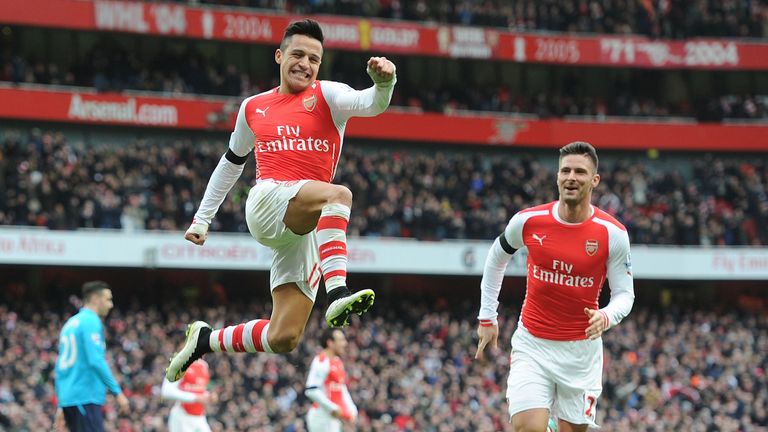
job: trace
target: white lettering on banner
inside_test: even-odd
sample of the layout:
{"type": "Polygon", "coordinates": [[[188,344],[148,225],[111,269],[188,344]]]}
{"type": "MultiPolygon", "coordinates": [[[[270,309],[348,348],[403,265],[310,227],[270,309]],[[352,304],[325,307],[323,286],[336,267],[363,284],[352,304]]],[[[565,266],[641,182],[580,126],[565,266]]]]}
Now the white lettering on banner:
{"type": "Polygon", "coordinates": [[[684,46],[685,52],[685,64],[688,66],[721,66],[727,64],[735,66],[739,65],[739,57],[737,45],[732,42],[706,41],[694,41],[690,42],[686,42],[684,46]]]}
{"type": "Polygon", "coordinates": [[[449,53],[451,57],[460,58],[458,57],[475,58],[491,58],[491,50],[489,46],[485,45],[472,45],[456,44],[452,44],[451,48],[449,53]]]}
{"type": "Polygon", "coordinates": [[[372,27],[371,34],[371,39],[373,44],[377,45],[381,45],[401,47],[405,48],[418,46],[419,42],[419,31],[416,29],[404,28],[382,27],[372,27]]]}
{"type": "Polygon", "coordinates": [[[145,3],[138,2],[134,3],[130,3],[114,1],[94,1],[96,28],[107,30],[118,30],[142,33],[149,33],[150,27],[144,15],[144,7],[145,3]]]}
{"type": "Polygon", "coordinates": [[[615,38],[601,38],[600,45],[601,53],[607,53],[609,61],[612,63],[635,63],[635,47],[632,41],[615,38]]]}
{"type": "MultiPolygon", "coordinates": [[[[273,34],[273,30],[269,20],[265,18],[260,18],[255,16],[224,14],[225,25],[223,36],[230,39],[257,40],[270,40],[273,34]]],[[[211,23],[211,28],[214,26],[211,23]]]]}
{"type": "Polygon", "coordinates": [[[486,42],[485,33],[484,29],[479,28],[463,27],[453,27],[452,29],[453,39],[454,43],[477,44],[485,44],[486,42]]]}
{"type": "Polygon", "coordinates": [[[440,27],[437,32],[437,40],[440,51],[447,52],[449,56],[454,57],[485,58],[490,58],[492,53],[491,45],[484,29],[471,27],[440,27]]]}
{"type": "Polygon", "coordinates": [[[176,6],[161,4],[150,6],[150,11],[155,17],[155,25],[158,32],[162,34],[174,34],[181,35],[185,34],[187,25],[186,19],[185,8],[181,6],[176,6]]]}
{"type": "MultiPolygon", "coordinates": [[[[581,57],[578,42],[574,40],[560,39],[550,39],[536,38],[536,50],[534,55],[535,61],[545,62],[568,63],[577,63],[581,57]]],[[[516,46],[516,56],[518,50],[516,46]]]]}
{"type": "Polygon", "coordinates": [[[213,246],[208,246],[202,247],[191,245],[164,244],[160,246],[160,256],[165,259],[172,260],[186,260],[193,259],[216,260],[245,261],[255,261],[259,256],[258,252],[256,248],[236,245],[223,247],[213,246]]]}
{"type": "Polygon", "coordinates": [[[478,28],[452,27],[451,34],[452,41],[449,50],[449,56],[454,57],[485,58],[490,58],[493,53],[484,29],[478,28]]]}
{"type": "Polygon", "coordinates": [[[733,42],[707,41],[692,41],[684,43],[682,52],[678,49],[672,49],[679,46],[665,42],[651,41],[639,41],[630,39],[608,38],[601,38],[600,47],[602,53],[608,56],[608,60],[612,63],[625,64],[634,64],[639,61],[638,54],[645,54],[652,66],[722,66],[727,65],[738,66],[739,62],[738,46],[733,42]]]}
{"type": "Polygon", "coordinates": [[[514,142],[518,133],[528,129],[528,123],[523,121],[500,119],[494,122],[494,127],[496,131],[495,135],[489,138],[489,143],[497,143],[510,144],[514,142]]]}
{"type": "Polygon", "coordinates": [[[155,125],[174,126],[178,124],[178,115],[177,108],[172,105],[158,105],[143,103],[137,105],[136,99],[130,98],[123,102],[91,101],[83,100],[80,94],[74,94],[71,100],[68,113],[69,118],[82,120],[116,122],[155,125]]]}
{"type": "Polygon", "coordinates": [[[515,61],[522,62],[526,61],[526,42],[525,38],[519,36],[514,38],[514,57],[515,61]]]}
{"type": "Polygon", "coordinates": [[[326,41],[331,42],[358,44],[360,40],[360,34],[358,24],[346,24],[334,23],[320,22],[326,41]]]}
{"type": "Polygon", "coordinates": [[[636,48],[638,52],[642,52],[646,54],[651,64],[655,66],[676,65],[681,63],[681,58],[671,52],[671,48],[669,44],[662,42],[639,42],[636,48]]]}
{"type": "Polygon", "coordinates": [[[213,14],[209,10],[205,10],[201,16],[201,21],[203,33],[203,37],[206,39],[211,39],[214,35],[214,28],[215,22],[213,14]]]}

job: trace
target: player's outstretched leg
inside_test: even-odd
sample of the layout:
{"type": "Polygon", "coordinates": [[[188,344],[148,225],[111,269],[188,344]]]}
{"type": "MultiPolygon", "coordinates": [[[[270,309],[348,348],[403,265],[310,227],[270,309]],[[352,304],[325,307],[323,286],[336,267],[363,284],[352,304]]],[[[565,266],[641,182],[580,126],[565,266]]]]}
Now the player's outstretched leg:
{"type": "Polygon", "coordinates": [[[352,293],[344,286],[336,288],[328,293],[328,298],[329,304],[325,315],[327,324],[333,328],[340,327],[344,327],[348,325],[348,319],[351,314],[363,315],[373,305],[375,298],[375,293],[369,289],[365,289],[352,293]]]}
{"type": "Polygon", "coordinates": [[[206,322],[200,321],[196,321],[188,326],[186,333],[186,340],[182,349],[171,357],[169,366],[166,370],[166,378],[172,382],[178,381],[182,377],[189,366],[196,360],[201,358],[206,353],[211,352],[209,338],[212,331],[211,327],[206,322]]]}
{"type": "Polygon", "coordinates": [[[201,321],[196,321],[188,327],[185,346],[171,358],[170,364],[166,371],[166,377],[173,382],[181,378],[190,365],[205,354],[213,352],[261,352],[274,353],[267,338],[271,320],[257,319],[244,323],[227,326],[223,328],[214,330],[206,323],[201,321]]]}

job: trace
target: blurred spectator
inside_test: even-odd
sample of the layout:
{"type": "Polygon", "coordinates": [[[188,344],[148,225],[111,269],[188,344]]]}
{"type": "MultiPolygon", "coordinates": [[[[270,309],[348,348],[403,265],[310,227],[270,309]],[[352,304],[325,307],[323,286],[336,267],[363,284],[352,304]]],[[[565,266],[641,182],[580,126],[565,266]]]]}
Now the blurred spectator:
{"type": "MultiPolygon", "coordinates": [[[[768,317],[765,313],[717,312],[713,310],[659,309],[638,305],[623,325],[605,334],[605,380],[597,421],[608,431],[760,431],[768,427],[768,380],[767,375],[768,317]]],[[[486,362],[473,361],[476,307],[466,302],[437,302],[406,302],[381,298],[371,317],[346,330],[350,341],[345,363],[354,397],[360,410],[357,431],[498,431],[508,428],[504,390],[509,358],[497,352],[486,362]]],[[[168,356],[190,316],[199,317],[220,327],[225,317],[235,323],[256,312],[264,315],[266,301],[240,302],[223,307],[188,307],[182,310],[175,301],[157,306],[114,310],[107,321],[108,356],[120,373],[122,386],[132,405],[130,416],[118,417],[114,403],[108,403],[105,415],[109,430],[161,431],[171,404],[162,402],[158,394],[168,356]]],[[[311,403],[303,396],[304,376],[316,351],[321,318],[314,315],[307,326],[306,342],[288,356],[207,356],[214,377],[228,377],[212,383],[221,402],[210,406],[209,421],[214,431],[274,430],[305,431],[302,418],[311,403]]],[[[0,426],[8,430],[49,430],[54,411],[52,369],[56,356],[56,331],[69,314],[56,312],[49,303],[0,305],[0,426]]],[[[508,345],[519,310],[505,307],[501,311],[500,345],[508,345]]]]}
{"type": "MultiPolygon", "coordinates": [[[[617,94],[611,98],[576,94],[575,88],[590,87],[576,76],[567,75],[563,78],[566,89],[533,95],[515,94],[506,86],[489,84],[478,86],[456,85],[444,83],[437,88],[413,83],[403,78],[396,86],[392,104],[434,112],[454,114],[459,110],[484,111],[534,114],[541,118],[573,116],[588,116],[602,119],[609,116],[644,117],[691,117],[703,122],[717,122],[727,119],[768,119],[768,95],[738,94],[715,95],[694,101],[666,102],[659,96],[646,91],[647,76],[639,74],[630,78],[622,78],[608,84],[617,94]]],[[[216,58],[206,58],[191,45],[183,53],[163,52],[154,60],[142,62],[117,43],[109,43],[107,38],[94,47],[86,59],[70,65],[66,79],[50,79],[53,74],[24,72],[44,68],[42,64],[19,56],[5,56],[5,69],[9,72],[0,76],[0,81],[49,84],[91,86],[102,92],[132,90],[160,92],[172,96],[183,94],[208,94],[244,98],[276,86],[276,82],[265,80],[258,82],[232,64],[220,64],[216,58]]],[[[368,77],[349,69],[348,65],[339,63],[331,69],[331,79],[362,88],[370,85],[368,77]]],[[[47,68],[57,71],[66,67],[51,63],[47,68]]]]}
{"type": "MultiPolygon", "coordinates": [[[[191,197],[202,197],[205,183],[227,144],[179,139],[172,141],[136,140],[124,147],[104,143],[94,146],[69,143],[62,133],[34,130],[26,137],[8,132],[0,143],[0,216],[0,224],[42,226],[52,229],[105,228],[130,230],[184,230],[200,204],[191,197]]],[[[356,197],[349,227],[350,236],[410,237],[425,240],[460,239],[492,239],[500,233],[513,213],[524,207],[556,200],[552,169],[540,155],[504,152],[487,148],[471,149],[393,148],[347,143],[334,180],[349,187],[356,197]]],[[[634,244],[703,245],[767,245],[768,241],[768,160],[725,154],[714,155],[674,156],[669,160],[649,160],[627,152],[625,159],[607,158],[601,162],[602,183],[595,191],[594,202],[626,224],[634,244]]],[[[255,175],[253,163],[247,163],[245,179],[237,184],[217,215],[211,231],[248,232],[241,208],[255,175]]]]}
{"type": "Polygon", "coordinates": [[[705,0],[692,2],[657,0],[417,0],[413,1],[391,0],[317,0],[305,2],[289,2],[281,0],[176,0],[195,5],[199,3],[269,9],[297,14],[320,13],[387,18],[392,19],[506,28],[515,31],[545,31],[620,34],[641,34],[653,37],[673,38],[708,37],[747,37],[758,38],[766,36],[768,8],[763,1],[725,1],[705,0]]]}

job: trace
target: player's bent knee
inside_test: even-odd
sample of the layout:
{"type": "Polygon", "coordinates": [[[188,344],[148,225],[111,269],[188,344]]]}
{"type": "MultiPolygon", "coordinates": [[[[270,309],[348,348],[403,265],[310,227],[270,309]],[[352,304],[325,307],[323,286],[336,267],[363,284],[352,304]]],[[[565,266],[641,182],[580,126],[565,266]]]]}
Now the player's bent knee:
{"type": "Polygon", "coordinates": [[[547,430],[548,412],[543,413],[535,412],[525,412],[516,414],[512,419],[513,432],[541,432],[547,430]]]}
{"type": "Polygon", "coordinates": [[[287,353],[292,351],[297,347],[302,335],[302,332],[290,331],[278,331],[274,335],[270,334],[269,341],[270,346],[275,353],[287,353]]]}
{"type": "Polygon", "coordinates": [[[523,424],[521,425],[513,425],[513,431],[516,432],[541,432],[545,430],[546,430],[546,423],[543,430],[541,427],[534,427],[534,425],[528,424],[523,424]]]}
{"type": "Polygon", "coordinates": [[[344,186],[340,185],[334,185],[333,195],[328,200],[329,203],[340,203],[351,207],[353,196],[351,190],[344,186]]]}

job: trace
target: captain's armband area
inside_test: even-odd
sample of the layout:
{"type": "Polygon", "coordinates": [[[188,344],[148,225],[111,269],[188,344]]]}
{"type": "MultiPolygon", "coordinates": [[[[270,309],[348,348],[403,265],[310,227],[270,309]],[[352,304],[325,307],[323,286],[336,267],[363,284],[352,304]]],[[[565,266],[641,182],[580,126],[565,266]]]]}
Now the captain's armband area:
{"type": "Polygon", "coordinates": [[[507,254],[512,255],[516,252],[516,249],[515,249],[510,245],[505,236],[503,232],[499,237],[499,241],[502,248],[507,254]]]}
{"type": "Polygon", "coordinates": [[[230,162],[237,165],[242,165],[247,161],[248,155],[242,156],[237,156],[231,149],[227,149],[227,151],[225,155],[226,159],[230,162]]]}

